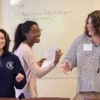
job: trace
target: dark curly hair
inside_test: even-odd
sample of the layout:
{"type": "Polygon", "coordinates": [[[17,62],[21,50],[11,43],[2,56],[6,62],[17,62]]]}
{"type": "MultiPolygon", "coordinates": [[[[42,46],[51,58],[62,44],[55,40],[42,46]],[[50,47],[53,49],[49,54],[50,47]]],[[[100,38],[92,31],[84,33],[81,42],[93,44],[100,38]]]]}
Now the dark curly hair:
{"type": "Polygon", "coordinates": [[[84,33],[89,36],[88,29],[87,30],[88,19],[91,17],[94,30],[95,35],[100,36],[100,10],[97,10],[89,14],[88,15],[88,16],[86,20],[85,31],[84,33]]]}

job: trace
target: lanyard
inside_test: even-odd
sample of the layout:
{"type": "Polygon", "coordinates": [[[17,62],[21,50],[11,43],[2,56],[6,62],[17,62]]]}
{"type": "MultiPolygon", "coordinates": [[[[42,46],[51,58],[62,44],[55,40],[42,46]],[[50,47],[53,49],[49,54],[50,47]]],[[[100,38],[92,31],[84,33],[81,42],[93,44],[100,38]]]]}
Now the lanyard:
{"type": "Polygon", "coordinates": [[[99,63],[97,73],[99,73],[100,69],[100,55],[99,57],[99,63]]]}

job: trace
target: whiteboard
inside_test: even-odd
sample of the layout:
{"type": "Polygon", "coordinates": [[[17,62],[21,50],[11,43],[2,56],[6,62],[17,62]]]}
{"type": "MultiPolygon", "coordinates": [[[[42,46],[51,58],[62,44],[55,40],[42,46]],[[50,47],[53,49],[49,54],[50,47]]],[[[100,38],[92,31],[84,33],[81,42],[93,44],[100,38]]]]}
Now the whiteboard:
{"type": "Polygon", "coordinates": [[[44,52],[49,48],[54,45],[55,45],[62,50],[63,54],[59,63],[56,68],[47,75],[45,76],[48,77],[57,77],[55,78],[64,77],[76,77],[76,69],[71,72],[68,73],[68,75],[64,75],[61,71],[59,67],[62,61],[72,42],[78,35],[83,33],[84,30],[85,20],[89,12],[90,13],[92,11],[93,7],[93,1],[91,0],[2,0],[2,12],[3,18],[2,16],[3,22],[3,28],[7,30],[10,35],[11,40],[11,44],[10,48],[12,49],[13,44],[14,32],[16,28],[16,26],[20,23],[22,23],[27,20],[32,20],[37,21],[39,25],[42,30],[41,41],[39,44],[34,45],[33,50],[34,48],[35,55],[37,59],[41,59],[39,58],[44,57],[44,52]]]}

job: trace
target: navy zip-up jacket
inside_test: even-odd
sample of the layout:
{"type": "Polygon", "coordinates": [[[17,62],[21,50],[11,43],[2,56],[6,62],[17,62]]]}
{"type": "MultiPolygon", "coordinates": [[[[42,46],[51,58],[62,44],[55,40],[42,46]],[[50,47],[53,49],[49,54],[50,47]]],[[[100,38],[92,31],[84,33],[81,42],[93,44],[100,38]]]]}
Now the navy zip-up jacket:
{"type": "Polygon", "coordinates": [[[14,98],[15,96],[15,91],[14,86],[19,89],[21,89],[25,86],[26,82],[26,78],[25,73],[22,66],[20,61],[18,57],[16,55],[9,53],[5,51],[4,52],[2,56],[0,56],[0,97],[14,98]],[[16,76],[19,74],[17,73],[22,73],[24,76],[24,78],[19,84],[16,80],[16,76]]]}

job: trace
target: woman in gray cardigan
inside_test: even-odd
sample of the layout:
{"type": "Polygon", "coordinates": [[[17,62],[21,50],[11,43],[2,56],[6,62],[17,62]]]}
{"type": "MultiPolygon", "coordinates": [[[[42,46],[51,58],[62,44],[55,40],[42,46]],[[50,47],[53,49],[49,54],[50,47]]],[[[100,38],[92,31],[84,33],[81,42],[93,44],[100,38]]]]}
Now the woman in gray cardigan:
{"type": "Polygon", "coordinates": [[[64,72],[66,73],[67,72],[75,67],[77,67],[77,96],[73,99],[76,100],[83,100],[83,98],[95,98],[100,99],[100,9],[89,14],[86,21],[85,31],[84,34],[75,39],[75,40],[71,46],[70,49],[66,55],[63,61],[63,63],[61,67],[63,71],[64,72]]]}

